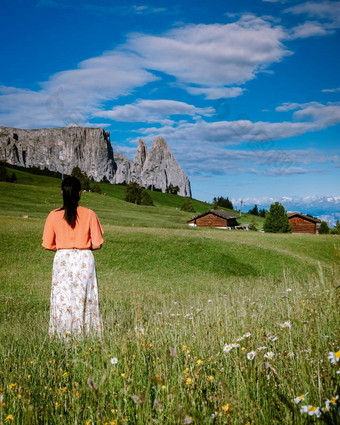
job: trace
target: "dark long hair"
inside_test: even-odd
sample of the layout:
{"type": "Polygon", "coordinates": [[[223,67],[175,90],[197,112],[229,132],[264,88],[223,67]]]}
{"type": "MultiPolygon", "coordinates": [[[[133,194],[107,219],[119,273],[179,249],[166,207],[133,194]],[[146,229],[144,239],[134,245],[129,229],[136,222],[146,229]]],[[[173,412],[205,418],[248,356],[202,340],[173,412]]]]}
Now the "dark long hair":
{"type": "Polygon", "coordinates": [[[74,228],[76,224],[77,216],[77,211],[78,203],[80,198],[81,184],[77,178],[73,177],[66,177],[63,181],[61,186],[63,195],[63,206],[60,210],[64,210],[64,218],[71,227],[74,228]]]}

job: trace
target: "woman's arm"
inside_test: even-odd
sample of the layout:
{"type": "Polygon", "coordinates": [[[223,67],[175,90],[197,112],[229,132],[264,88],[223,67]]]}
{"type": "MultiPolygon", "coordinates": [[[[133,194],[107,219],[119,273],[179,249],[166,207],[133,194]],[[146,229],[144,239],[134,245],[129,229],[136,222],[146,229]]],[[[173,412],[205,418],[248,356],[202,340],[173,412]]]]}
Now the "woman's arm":
{"type": "Polygon", "coordinates": [[[103,245],[92,245],[92,250],[96,250],[101,249],[101,246],[103,245]]]}

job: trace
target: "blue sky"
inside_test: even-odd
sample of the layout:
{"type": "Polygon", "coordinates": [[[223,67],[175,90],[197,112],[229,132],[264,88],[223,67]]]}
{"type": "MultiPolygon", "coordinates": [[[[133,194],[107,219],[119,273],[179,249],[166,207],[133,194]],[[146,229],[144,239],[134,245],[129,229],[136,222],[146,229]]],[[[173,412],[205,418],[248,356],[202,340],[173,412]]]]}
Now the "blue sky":
{"type": "Polygon", "coordinates": [[[71,124],[105,127],[110,133],[114,150],[133,158],[140,137],[150,146],[155,136],[162,135],[191,181],[193,197],[210,202],[214,196],[228,196],[236,201],[248,198],[260,204],[262,199],[296,198],[333,196],[340,201],[339,184],[340,178],[340,1],[324,1],[257,0],[249,1],[186,1],[176,2],[146,1],[136,2],[100,0],[2,0],[0,87],[0,125],[27,128],[59,127],[71,124]]]}

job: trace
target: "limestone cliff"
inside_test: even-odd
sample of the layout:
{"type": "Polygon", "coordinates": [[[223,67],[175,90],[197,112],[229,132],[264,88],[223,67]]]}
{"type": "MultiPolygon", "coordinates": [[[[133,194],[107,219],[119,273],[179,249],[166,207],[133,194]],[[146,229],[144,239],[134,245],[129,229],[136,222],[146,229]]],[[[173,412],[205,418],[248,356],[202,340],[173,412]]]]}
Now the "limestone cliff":
{"type": "Polygon", "coordinates": [[[96,181],[100,181],[105,177],[112,183],[120,183],[134,181],[144,187],[152,186],[160,189],[164,192],[171,184],[180,188],[179,194],[183,196],[191,196],[190,183],[187,177],[172,154],[164,139],[159,136],[155,139],[149,153],[144,142],[140,139],[134,160],[132,161],[122,154],[113,152],[109,132],[99,128],[72,127],[51,129],[25,130],[0,126],[0,159],[11,164],[27,167],[33,166],[41,168],[47,168],[52,171],[58,171],[65,174],[70,174],[73,168],[77,166],[96,181]]]}

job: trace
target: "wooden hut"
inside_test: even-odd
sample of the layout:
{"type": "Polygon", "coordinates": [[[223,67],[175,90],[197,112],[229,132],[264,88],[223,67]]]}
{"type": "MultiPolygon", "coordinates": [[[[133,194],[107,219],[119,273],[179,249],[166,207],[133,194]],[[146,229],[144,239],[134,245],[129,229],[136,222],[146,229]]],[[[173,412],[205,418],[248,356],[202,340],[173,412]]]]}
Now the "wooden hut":
{"type": "Polygon", "coordinates": [[[290,224],[291,222],[292,233],[303,233],[316,234],[317,232],[317,226],[320,222],[321,223],[318,219],[308,216],[302,214],[298,212],[288,212],[288,217],[290,224]]]}
{"type": "Polygon", "coordinates": [[[192,226],[203,227],[212,227],[225,228],[238,226],[237,217],[233,214],[229,212],[222,210],[211,210],[201,215],[197,216],[192,219],[188,221],[188,224],[192,226]]]}

